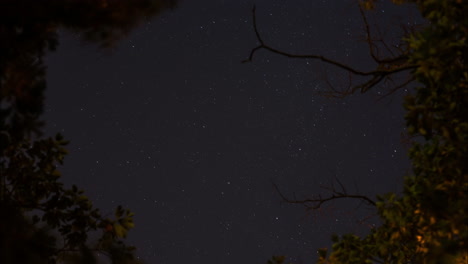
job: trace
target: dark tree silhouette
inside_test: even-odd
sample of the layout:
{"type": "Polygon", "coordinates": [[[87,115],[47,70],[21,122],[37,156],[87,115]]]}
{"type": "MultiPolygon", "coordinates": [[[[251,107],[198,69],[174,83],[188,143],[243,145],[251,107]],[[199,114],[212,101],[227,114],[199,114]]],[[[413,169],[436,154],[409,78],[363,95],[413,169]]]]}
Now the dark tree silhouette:
{"type": "MultiPolygon", "coordinates": [[[[251,62],[257,52],[263,49],[289,58],[319,60],[327,64],[332,65],[349,73],[350,75],[350,82],[348,86],[338,89],[329,84],[327,79],[330,90],[320,92],[323,95],[334,97],[343,97],[358,92],[365,93],[370,89],[384,83],[394,83],[394,76],[402,72],[410,71],[418,67],[409,61],[410,48],[403,39],[400,43],[392,48],[381,38],[376,38],[372,36],[369,24],[362,6],[360,6],[360,11],[366,31],[366,41],[368,45],[370,56],[377,64],[376,68],[369,70],[361,70],[355,67],[327,57],[317,54],[294,54],[283,50],[277,49],[265,42],[261,36],[257,25],[256,10],[255,5],[252,10],[253,24],[254,29],[259,45],[252,49],[247,59],[243,61],[244,63],[251,62]],[[358,76],[366,78],[367,80],[354,85],[351,80],[351,76],[358,76]],[[379,50],[383,48],[391,55],[384,57],[379,50]]],[[[411,76],[400,83],[395,85],[387,94],[391,93],[406,86],[415,79],[411,76]]],[[[409,34],[412,30],[406,28],[409,34]]]]}
{"type": "Polygon", "coordinates": [[[67,141],[59,134],[55,137],[43,138],[41,115],[43,111],[46,69],[43,60],[45,53],[55,50],[59,42],[58,29],[66,29],[80,35],[82,39],[96,44],[103,48],[110,47],[143,21],[158,14],[164,10],[175,6],[175,1],[153,0],[59,0],[31,1],[21,0],[5,0],[0,2],[0,184],[0,263],[96,263],[100,259],[97,255],[104,255],[111,263],[137,263],[133,255],[135,248],[125,245],[122,239],[133,226],[132,213],[121,207],[117,207],[113,218],[104,217],[92,204],[83,191],[74,186],[70,189],[65,188],[60,181],[61,174],[56,168],[62,163],[67,152],[65,148],[67,141]]]}
{"type": "MultiPolygon", "coordinates": [[[[291,58],[316,59],[335,66],[355,75],[367,76],[368,80],[341,90],[331,90],[332,95],[345,96],[352,93],[369,91],[399,72],[408,71],[411,78],[391,87],[390,93],[414,80],[419,83],[412,94],[406,96],[404,106],[407,112],[405,118],[409,136],[421,138],[421,142],[413,142],[409,152],[413,170],[412,174],[406,177],[402,196],[391,193],[378,196],[375,202],[365,196],[348,194],[343,186],[337,189],[332,188],[330,197],[317,196],[310,199],[291,199],[280,193],[281,197],[289,203],[301,204],[310,209],[318,209],[324,203],[341,198],[360,199],[374,206],[382,224],[370,230],[369,234],[362,237],[351,234],[332,237],[333,243],[331,255],[326,248],[318,249],[319,257],[318,263],[348,264],[353,263],[427,263],[453,263],[462,264],[468,262],[468,190],[468,44],[468,2],[458,0],[435,1],[427,0],[392,0],[397,4],[408,3],[416,4],[422,15],[429,23],[417,31],[412,31],[401,39],[400,52],[389,58],[382,58],[378,56],[375,39],[370,36],[369,25],[363,10],[373,8],[375,0],[363,0],[360,4],[367,37],[367,41],[371,56],[378,65],[375,69],[364,71],[328,58],[314,54],[310,55],[292,54],[272,47],[264,42],[257,27],[255,9],[253,9],[253,24],[259,45],[251,50],[247,62],[252,61],[256,52],[262,49],[291,58]]],[[[284,257],[275,257],[267,263],[284,264],[284,257]]]]}

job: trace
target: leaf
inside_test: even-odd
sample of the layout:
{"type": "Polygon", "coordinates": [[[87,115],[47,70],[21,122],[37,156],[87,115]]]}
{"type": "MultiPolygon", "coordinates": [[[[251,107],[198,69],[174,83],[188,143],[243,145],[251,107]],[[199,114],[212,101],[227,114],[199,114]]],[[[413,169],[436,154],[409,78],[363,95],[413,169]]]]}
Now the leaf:
{"type": "Polygon", "coordinates": [[[127,231],[122,225],[115,223],[113,227],[114,233],[115,233],[117,237],[124,238],[126,237],[127,231]]]}

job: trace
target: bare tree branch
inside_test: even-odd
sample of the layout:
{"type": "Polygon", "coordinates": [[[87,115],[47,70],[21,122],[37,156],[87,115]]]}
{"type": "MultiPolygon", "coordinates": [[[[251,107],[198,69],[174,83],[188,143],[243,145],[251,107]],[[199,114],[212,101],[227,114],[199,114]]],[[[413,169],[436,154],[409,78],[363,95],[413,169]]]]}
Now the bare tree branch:
{"type": "Polygon", "coordinates": [[[406,52],[408,51],[399,49],[401,55],[395,56],[392,50],[383,39],[381,32],[377,28],[379,37],[380,38],[376,39],[371,36],[371,32],[369,24],[367,18],[361,5],[359,5],[359,10],[364,23],[366,34],[366,41],[368,45],[371,57],[373,58],[373,60],[379,64],[393,64],[398,63],[403,64],[407,61],[408,57],[406,52]],[[392,57],[381,58],[379,52],[378,46],[374,43],[377,41],[380,42],[385,48],[392,56],[392,57]]]}
{"type": "Polygon", "coordinates": [[[415,79],[414,77],[411,77],[409,78],[398,85],[395,86],[391,89],[385,94],[381,97],[378,99],[380,100],[394,93],[398,90],[404,87],[405,87],[412,82],[416,80],[415,79]]]}
{"type": "Polygon", "coordinates": [[[345,189],[343,185],[339,182],[338,182],[342,190],[338,191],[334,188],[331,189],[332,193],[329,197],[323,197],[319,195],[313,198],[300,200],[295,199],[290,199],[283,194],[275,183],[272,183],[275,189],[282,199],[286,202],[292,204],[300,204],[304,206],[308,209],[318,209],[324,204],[333,200],[344,199],[357,199],[363,201],[372,206],[376,206],[376,204],[373,200],[366,196],[362,195],[352,194],[348,194],[345,189]]]}
{"type": "Polygon", "coordinates": [[[341,92],[341,96],[351,94],[357,91],[363,93],[382,82],[392,77],[394,74],[409,70],[415,69],[417,65],[408,63],[406,52],[398,56],[389,58],[379,58],[374,51],[375,47],[370,36],[370,30],[368,24],[367,19],[363,13],[362,14],[366,29],[367,35],[366,39],[368,43],[371,55],[374,60],[378,64],[375,70],[367,71],[359,70],[346,64],[326,57],[321,55],[311,54],[293,54],[285,51],[279,50],[265,43],[260,34],[258,29],[256,15],[256,7],[254,6],[252,10],[253,22],[254,29],[259,45],[252,49],[247,59],[241,62],[246,63],[251,62],[256,52],[262,49],[290,58],[319,60],[326,63],[334,66],[358,76],[370,77],[370,79],[359,85],[352,87],[348,87],[345,91],[341,92]]]}

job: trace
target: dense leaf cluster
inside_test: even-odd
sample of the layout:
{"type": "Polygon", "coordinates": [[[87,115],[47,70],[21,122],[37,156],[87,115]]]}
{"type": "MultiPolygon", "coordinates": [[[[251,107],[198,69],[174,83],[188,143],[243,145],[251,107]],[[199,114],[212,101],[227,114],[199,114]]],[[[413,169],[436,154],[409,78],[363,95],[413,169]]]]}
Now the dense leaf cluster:
{"type": "Polygon", "coordinates": [[[67,188],[60,182],[61,175],[57,168],[62,164],[67,153],[65,146],[67,142],[60,134],[55,137],[43,138],[43,123],[40,118],[43,111],[46,70],[43,60],[45,54],[56,49],[58,42],[58,30],[63,29],[71,30],[83,39],[97,44],[104,48],[112,45],[145,19],[173,6],[175,1],[165,0],[110,1],[102,0],[64,0],[28,1],[6,0],[0,2],[0,184],[0,263],[95,263],[104,258],[113,263],[137,263],[133,255],[135,249],[124,244],[122,240],[133,226],[133,213],[118,206],[113,217],[104,217],[85,195],[83,191],[74,186],[67,188]]]}
{"type": "MultiPolygon", "coordinates": [[[[452,263],[463,264],[468,263],[468,73],[468,5],[466,1],[458,0],[393,0],[395,4],[415,3],[428,23],[423,29],[412,34],[404,40],[409,48],[402,54],[408,64],[414,66],[411,74],[417,85],[413,93],[405,98],[406,120],[407,132],[415,139],[409,152],[413,170],[412,174],[405,178],[403,195],[392,193],[379,196],[376,204],[377,212],[382,224],[363,237],[351,234],[340,236],[333,236],[333,246],[330,254],[326,248],[318,249],[318,264],[353,264],[374,263],[397,264],[408,263],[445,264],[452,263]]],[[[363,8],[373,10],[377,0],[365,0],[360,2],[363,8]]],[[[269,263],[284,263],[284,258],[274,257],[269,263]]]]}
{"type": "Polygon", "coordinates": [[[468,4],[464,1],[450,0],[444,1],[427,0],[423,1],[409,1],[417,4],[423,16],[429,23],[424,29],[412,35],[407,41],[410,48],[409,62],[418,66],[412,73],[419,84],[412,95],[407,96],[405,103],[407,128],[410,135],[417,138],[409,152],[413,168],[413,175],[407,177],[404,184],[404,192],[401,197],[392,193],[381,196],[376,206],[383,225],[371,230],[370,234],[362,238],[352,235],[346,235],[334,238],[333,250],[328,258],[323,250],[319,258],[319,263],[466,263],[468,243],[468,196],[468,71],[467,67],[468,45],[466,44],[468,35],[468,4]]]}

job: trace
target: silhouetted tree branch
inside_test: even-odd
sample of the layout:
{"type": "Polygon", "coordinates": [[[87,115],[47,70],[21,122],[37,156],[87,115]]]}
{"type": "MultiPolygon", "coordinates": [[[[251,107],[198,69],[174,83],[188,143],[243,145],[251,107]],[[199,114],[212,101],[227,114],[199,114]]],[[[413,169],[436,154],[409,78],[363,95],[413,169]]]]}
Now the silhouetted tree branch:
{"type": "MultiPolygon", "coordinates": [[[[333,245],[329,254],[327,248],[322,248],[317,251],[319,264],[379,263],[468,263],[467,245],[468,241],[467,213],[468,203],[467,195],[468,169],[467,163],[468,151],[468,72],[466,65],[468,22],[466,16],[468,5],[466,1],[453,0],[434,1],[393,0],[394,3],[406,3],[415,5],[427,23],[419,32],[412,33],[407,37],[399,40],[406,42],[403,46],[390,47],[384,43],[382,37],[376,42],[371,36],[365,16],[366,38],[372,57],[378,64],[377,70],[388,66],[391,70],[411,67],[408,62],[418,66],[409,73],[409,78],[393,88],[390,93],[414,79],[418,82],[413,93],[405,96],[405,108],[406,132],[403,139],[412,145],[408,156],[411,162],[412,172],[404,178],[402,194],[392,192],[378,196],[378,202],[374,202],[366,197],[359,195],[350,195],[339,181],[337,190],[332,186],[332,193],[327,197],[316,196],[311,199],[289,199],[274,186],[285,202],[301,204],[309,208],[317,209],[326,202],[343,198],[355,198],[365,201],[374,206],[380,225],[371,227],[372,231],[365,235],[347,234],[332,237],[333,245]],[[379,57],[378,47],[382,47],[394,58],[401,58],[403,62],[379,57]],[[419,138],[412,142],[411,137],[419,138]]],[[[391,81],[391,75],[371,75],[370,81],[371,87],[381,82],[391,81]]],[[[372,9],[376,0],[364,0],[360,2],[365,9],[372,9]]],[[[263,40],[254,51],[265,48],[263,40]]]]}
{"type": "MultiPolygon", "coordinates": [[[[410,70],[417,68],[417,65],[408,62],[408,52],[405,50],[401,50],[401,54],[392,57],[380,58],[376,52],[376,46],[371,38],[369,24],[362,10],[360,8],[366,30],[366,41],[368,44],[371,56],[378,66],[373,70],[367,71],[360,70],[352,66],[346,64],[326,57],[321,55],[313,54],[295,54],[277,49],[265,43],[258,30],[256,14],[256,7],[254,6],[252,10],[253,24],[254,29],[259,45],[252,49],[247,59],[241,62],[245,63],[252,61],[256,52],[262,49],[290,58],[319,60],[326,63],[346,71],[357,76],[368,77],[369,79],[357,85],[352,85],[341,91],[332,88],[330,95],[336,97],[342,97],[359,91],[363,93],[383,82],[390,80],[395,74],[410,70]]],[[[405,80],[401,85],[396,85],[397,89],[405,86],[410,83],[405,80]]]]}
{"type": "Polygon", "coordinates": [[[140,263],[134,256],[135,248],[124,243],[127,232],[134,227],[133,213],[118,206],[113,214],[108,217],[100,213],[83,191],[74,186],[67,188],[60,180],[61,174],[58,170],[68,152],[65,147],[68,142],[59,134],[55,137],[43,137],[43,128],[44,122],[40,119],[43,113],[47,74],[44,55],[55,50],[59,42],[59,29],[66,29],[80,36],[82,40],[97,44],[102,48],[111,47],[138,25],[168,9],[174,7],[176,0],[95,1],[91,0],[50,0],[46,1],[12,0],[0,1],[0,185],[0,264],[17,263],[87,263],[91,264],[100,262],[98,256],[107,256],[108,263],[140,263]]]}
{"type": "Polygon", "coordinates": [[[334,200],[345,199],[357,199],[367,203],[368,205],[376,206],[376,202],[368,197],[363,195],[353,194],[348,193],[342,184],[337,180],[339,184],[341,189],[339,191],[332,186],[332,188],[326,188],[331,191],[331,195],[324,197],[320,196],[322,195],[317,195],[311,198],[305,199],[291,199],[284,195],[280,190],[276,183],[272,183],[275,189],[282,199],[286,202],[292,204],[300,204],[304,206],[308,209],[312,209],[313,210],[321,208],[322,205],[326,203],[334,200]]]}

